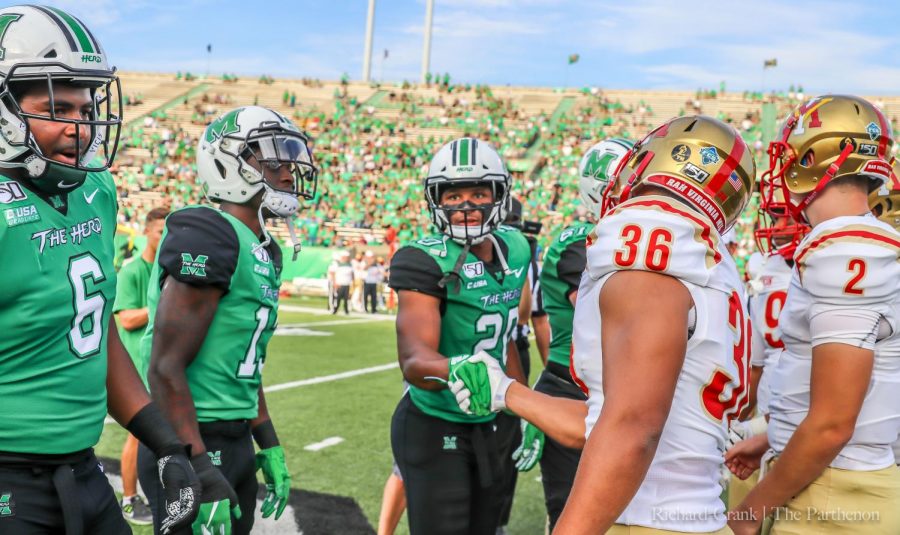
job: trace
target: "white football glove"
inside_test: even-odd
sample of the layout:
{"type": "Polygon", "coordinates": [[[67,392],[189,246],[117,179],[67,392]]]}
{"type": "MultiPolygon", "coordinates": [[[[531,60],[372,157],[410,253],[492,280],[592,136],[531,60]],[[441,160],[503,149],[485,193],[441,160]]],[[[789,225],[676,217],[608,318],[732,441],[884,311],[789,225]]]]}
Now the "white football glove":
{"type": "Polygon", "coordinates": [[[490,406],[492,412],[497,412],[506,409],[506,393],[514,380],[506,375],[502,369],[498,360],[492,357],[483,351],[480,351],[468,360],[468,365],[473,365],[477,363],[483,363],[486,371],[491,393],[490,406]]]}

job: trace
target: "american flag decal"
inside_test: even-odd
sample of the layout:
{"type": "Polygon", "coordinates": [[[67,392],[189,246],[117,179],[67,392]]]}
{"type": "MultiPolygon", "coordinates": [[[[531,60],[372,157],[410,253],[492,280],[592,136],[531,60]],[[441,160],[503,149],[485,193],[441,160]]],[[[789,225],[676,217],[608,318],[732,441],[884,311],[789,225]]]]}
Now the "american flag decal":
{"type": "Polygon", "coordinates": [[[732,171],[727,181],[731,184],[735,191],[740,191],[742,188],[742,182],[737,172],[732,171]]]}

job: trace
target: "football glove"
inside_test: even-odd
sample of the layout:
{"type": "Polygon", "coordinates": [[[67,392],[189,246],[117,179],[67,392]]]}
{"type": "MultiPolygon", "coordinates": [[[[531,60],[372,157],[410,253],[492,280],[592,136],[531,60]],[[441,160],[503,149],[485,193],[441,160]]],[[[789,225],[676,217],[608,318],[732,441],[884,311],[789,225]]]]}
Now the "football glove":
{"type": "Polygon", "coordinates": [[[283,447],[275,446],[258,451],[256,455],[256,462],[257,470],[262,470],[267,492],[261,506],[262,517],[267,518],[275,512],[275,520],[279,519],[287,505],[290,489],[291,477],[286,464],[283,447]]]}
{"type": "MultiPolygon", "coordinates": [[[[487,380],[487,376],[476,366],[467,366],[467,363],[475,356],[464,355],[450,358],[447,386],[454,395],[460,408],[464,413],[479,416],[486,416],[491,414],[490,405],[490,386],[487,380]]],[[[481,351],[476,356],[480,355],[485,352],[481,351]]]]}
{"type": "Polygon", "coordinates": [[[169,452],[157,460],[159,479],[164,492],[165,510],[166,516],[161,520],[160,530],[163,535],[176,531],[191,524],[197,516],[200,502],[201,484],[185,452],[184,446],[177,450],[169,452]]]}
{"type": "Polygon", "coordinates": [[[222,473],[211,462],[206,452],[191,457],[191,462],[202,486],[199,511],[196,519],[192,525],[192,531],[194,535],[231,535],[231,514],[240,519],[241,513],[237,495],[222,473]]]}
{"type": "Polygon", "coordinates": [[[481,350],[465,362],[463,366],[473,373],[463,373],[460,377],[466,387],[472,390],[476,388],[483,389],[486,382],[490,393],[489,412],[497,412],[506,409],[506,393],[514,380],[506,375],[497,360],[481,350]]]}
{"type": "Polygon", "coordinates": [[[541,457],[545,441],[545,435],[540,429],[523,419],[521,422],[522,430],[522,440],[520,446],[512,453],[512,458],[516,463],[516,469],[521,472],[526,472],[530,470],[537,464],[541,457]]]}

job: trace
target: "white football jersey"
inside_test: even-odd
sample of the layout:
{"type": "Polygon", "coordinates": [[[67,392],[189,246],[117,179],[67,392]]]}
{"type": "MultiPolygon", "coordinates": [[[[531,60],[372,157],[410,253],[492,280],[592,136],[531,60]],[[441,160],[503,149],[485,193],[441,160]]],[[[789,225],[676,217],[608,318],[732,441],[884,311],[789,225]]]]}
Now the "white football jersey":
{"type": "Polygon", "coordinates": [[[775,254],[766,257],[755,278],[751,283],[758,290],[749,296],[749,307],[752,327],[752,342],[751,365],[763,367],[769,372],[764,371],[757,389],[757,408],[763,414],[768,414],[770,395],[768,374],[771,374],[784,346],[780,339],[780,332],[778,328],[778,319],[786,300],[788,287],[791,279],[792,269],[782,256],[775,254]]]}
{"type": "Polygon", "coordinates": [[[900,233],[870,215],[833,218],[815,227],[799,246],[795,255],[796,264],[785,305],[779,323],[785,348],[770,378],[771,395],[768,433],[770,445],[778,453],[782,452],[794,431],[807,415],[810,399],[810,382],[813,345],[836,342],[875,350],[874,371],[852,437],[830,465],[835,468],[862,471],[879,470],[895,464],[892,446],[900,431],[900,331],[898,321],[898,305],[900,301],[900,233]]]}
{"type": "MultiPolygon", "coordinates": [[[[744,288],[736,267],[716,230],[705,216],[677,200],[659,196],[641,196],[623,203],[599,223],[587,249],[587,266],[579,288],[573,328],[573,372],[588,391],[586,432],[589,436],[603,406],[601,323],[598,301],[602,287],[611,276],[622,270],[656,271],[679,279],[690,292],[694,305],[691,324],[683,327],[691,333],[671,409],[653,460],[643,483],[616,523],[687,532],[704,532],[720,530],[726,523],[721,495],[720,474],[726,443],[728,423],[747,405],[749,394],[749,320],[745,308],[744,288]]],[[[635,385],[634,395],[640,395],[642,389],[654,388],[649,385],[635,385]]],[[[652,306],[652,296],[636,296],[652,306]]]]}

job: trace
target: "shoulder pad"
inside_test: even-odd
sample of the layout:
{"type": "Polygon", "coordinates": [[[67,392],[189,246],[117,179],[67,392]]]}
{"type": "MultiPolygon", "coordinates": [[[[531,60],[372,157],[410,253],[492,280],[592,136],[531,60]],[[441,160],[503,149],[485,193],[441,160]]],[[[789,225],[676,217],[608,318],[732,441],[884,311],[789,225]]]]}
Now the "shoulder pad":
{"type": "Polygon", "coordinates": [[[665,197],[647,196],[633,199],[621,205],[599,223],[595,231],[596,237],[589,244],[587,251],[587,269],[592,279],[598,279],[614,271],[629,270],[653,271],[666,274],[699,286],[715,286],[720,283],[714,275],[717,268],[733,264],[729,256],[721,250],[719,234],[708,220],[691,209],[665,197]]]}
{"type": "Polygon", "coordinates": [[[858,217],[841,226],[821,225],[822,229],[814,229],[797,250],[795,258],[802,286],[815,297],[823,301],[837,300],[842,304],[853,302],[863,305],[876,303],[895,298],[900,288],[900,264],[897,257],[900,252],[900,234],[890,227],[870,218],[858,217]]]}

